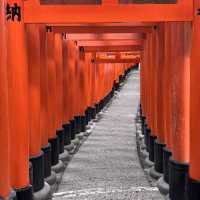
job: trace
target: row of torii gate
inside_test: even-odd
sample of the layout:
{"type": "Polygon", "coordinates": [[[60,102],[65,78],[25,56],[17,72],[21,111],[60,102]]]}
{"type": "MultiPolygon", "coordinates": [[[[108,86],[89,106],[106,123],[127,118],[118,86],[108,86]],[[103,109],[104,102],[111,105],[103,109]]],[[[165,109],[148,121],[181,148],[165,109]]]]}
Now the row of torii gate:
{"type": "Polygon", "coordinates": [[[51,175],[51,171],[59,162],[58,157],[64,150],[59,148],[58,141],[63,141],[68,146],[75,137],[73,132],[74,124],[81,125],[74,130],[84,131],[86,123],[108,102],[119,83],[135,64],[141,62],[141,114],[145,136],[148,144],[149,158],[155,165],[155,170],[164,176],[164,180],[169,186],[169,192],[171,200],[200,200],[200,155],[198,149],[200,142],[198,131],[200,127],[199,119],[200,103],[199,99],[200,89],[198,85],[199,75],[199,62],[198,64],[200,37],[200,4],[199,0],[157,1],[137,3],[133,1],[103,0],[99,4],[75,5],[66,5],[66,1],[55,1],[51,0],[43,2],[36,0],[0,0],[0,107],[0,135],[1,154],[0,172],[0,198],[7,199],[12,196],[16,199],[37,199],[35,194],[45,186],[44,182],[51,175]],[[33,176],[30,183],[29,161],[31,161],[33,169],[33,176]],[[50,155],[51,159],[44,160],[44,155],[50,155]],[[59,131],[63,127],[65,131],[59,131]]]}

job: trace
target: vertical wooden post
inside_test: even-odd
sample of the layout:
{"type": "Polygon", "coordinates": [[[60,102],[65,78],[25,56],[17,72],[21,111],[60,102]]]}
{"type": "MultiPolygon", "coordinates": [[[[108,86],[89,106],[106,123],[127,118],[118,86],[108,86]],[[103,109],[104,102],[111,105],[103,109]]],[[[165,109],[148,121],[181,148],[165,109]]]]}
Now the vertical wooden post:
{"type": "Polygon", "coordinates": [[[21,17],[16,15],[13,22],[12,19],[8,19],[8,46],[7,50],[8,58],[7,64],[8,72],[8,84],[9,106],[10,131],[11,159],[11,182],[12,186],[16,189],[18,199],[32,199],[32,188],[29,184],[29,132],[28,109],[28,72],[27,59],[25,37],[25,35],[23,1],[19,0],[9,0],[8,2],[11,7],[13,7],[15,2],[21,9],[21,17]]]}
{"type": "Polygon", "coordinates": [[[156,67],[156,45],[156,27],[153,28],[150,43],[150,47],[149,52],[150,50],[150,55],[151,59],[150,60],[149,67],[151,71],[151,90],[150,94],[151,98],[151,115],[152,119],[151,126],[151,133],[149,137],[149,160],[153,162],[154,162],[154,147],[155,141],[157,137],[157,115],[157,93],[156,88],[157,90],[157,84],[156,67]]]}
{"type": "Polygon", "coordinates": [[[164,128],[165,142],[166,146],[163,150],[163,171],[164,181],[169,184],[169,159],[172,154],[171,152],[172,150],[172,101],[172,76],[173,76],[172,72],[173,62],[171,56],[171,52],[173,47],[171,43],[171,27],[170,22],[166,22],[164,26],[165,32],[165,45],[164,73],[164,77],[163,82],[165,89],[165,94],[164,99],[165,97],[164,104],[164,128]]]}
{"type": "Polygon", "coordinates": [[[69,70],[68,61],[68,56],[69,50],[67,44],[66,34],[63,34],[63,72],[63,125],[65,133],[65,143],[66,149],[70,151],[72,148],[73,150],[73,144],[71,143],[72,125],[70,122],[71,118],[70,113],[70,97],[71,99],[70,90],[70,86],[69,88],[70,83],[69,80],[71,75],[69,70]]]}
{"type": "Polygon", "coordinates": [[[47,57],[46,44],[47,40],[46,33],[46,26],[44,25],[40,25],[40,123],[41,141],[42,149],[44,153],[44,177],[46,182],[52,185],[56,182],[56,177],[55,173],[52,173],[51,168],[51,146],[48,142],[49,137],[50,133],[49,127],[48,106],[48,76],[47,57]]]}
{"type": "Polygon", "coordinates": [[[76,64],[75,59],[76,61],[76,53],[75,49],[77,48],[76,46],[76,42],[68,40],[67,41],[67,61],[68,75],[67,80],[68,78],[68,85],[70,85],[70,87],[68,87],[67,85],[69,94],[68,101],[69,99],[68,103],[69,117],[71,125],[71,135],[72,143],[77,144],[78,142],[78,140],[76,138],[76,122],[74,118],[75,117],[76,109],[76,103],[77,99],[75,96],[76,91],[75,74],[76,70],[75,68],[76,64]]]}
{"type": "Polygon", "coordinates": [[[165,138],[163,130],[164,128],[164,104],[163,106],[165,91],[163,85],[164,70],[163,72],[164,65],[164,28],[163,24],[160,24],[156,29],[157,36],[156,45],[157,45],[156,50],[156,56],[158,60],[155,66],[155,71],[157,79],[156,87],[157,91],[156,90],[157,98],[157,105],[156,112],[157,110],[156,117],[157,135],[157,139],[155,140],[154,147],[154,157],[155,165],[154,167],[156,172],[158,172],[160,177],[161,172],[162,174],[163,172],[163,149],[165,145],[165,138]]]}
{"type": "Polygon", "coordinates": [[[5,12],[6,4],[6,0],[5,2],[4,0],[0,2],[0,53],[0,93],[1,99],[0,108],[0,112],[2,116],[0,119],[0,139],[1,137],[0,144],[1,148],[0,152],[0,156],[2,160],[1,162],[0,169],[1,172],[0,177],[0,198],[8,198],[10,194],[9,194],[11,189],[10,182],[10,156],[9,158],[10,151],[9,153],[10,146],[9,139],[10,135],[9,128],[8,104],[8,97],[7,66],[7,38],[6,31],[7,33],[6,20],[5,12]]]}
{"type": "Polygon", "coordinates": [[[189,85],[190,73],[190,58],[191,28],[191,24],[187,22],[178,22],[172,24],[172,43],[170,44],[176,47],[172,49],[172,58],[173,62],[172,73],[173,74],[172,81],[172,122],[173,120],[172,129],[173,144],[172,149],[172,156],[169,163],[170,177],[169,176],[170,190],[170,198],[174,200],[183,199],[187,199],[186,194],[186,181],[188,174],[189,150],[189,95],[190,95],[189,91],[190,83],[189,85]]]}
{"type": "Polygon", "coordinates": [[[200,90],[199,83],[198,85],[199,79],[200,70],[199,59],[199,53],[200,37],[199,33],[200,29],[200,18],[199,14],[200,2],[196,0],[194,0],[194,17],[192,35],[192,46],[191,59],[190,80],[190,159],[189,174],[189,178],[187,187],[188,191],[188,199],[191,200],[198,200],[200,197],[200,158],[199,150],[200,142],[200,136],[199,132],[200,126],[199,118],[200,104],[199,98],[200,90]]]}
{"type": "Polygon", "coordinates": [[[56,87],[56,69],[54,55],[55,51],[54,50],[54,34],[51,29],[51,27],[47,27],[47,31],[46,35],[47,39],[46,49],[47,53],[47,58],[48,78],[48,114],[49,134],[49,142],[51,145],[51,162],[52,166],[54,166],[58,164],[59,154],[59,140],[56,134],[56,125],[57,127],[56,120],[56,109],[57,103],[56,105],[57,100],[56,87]]]}
{"type": "Polygon", "coordinates": [[[171,31],[171,22],[165,22],[164,25],[164,59],[163,74],[164,72],[163,81],[164,99],[163,103],[164,109],[164,124],[164,134],[165,142],[166,146],[163,149],[163,175],[159,180],[157,185],[161,192],[165,195],[169,193],[169,160],[172,154],[172,123],[173,125],[172,116],[172,86],[173,78],[172,69],[174,64],[172,59],[173,49],[174,48],[176,48],[172,45],[171,38],[172,40],[171,31]]]}
{"type": "Polygon", "coordinates": [[[41,143],[40,120],[40,37],[39,28],[37,25],[31,24],[32,25],[27,25],[26,29],[27,37],[28,61],[28,72],[29,94],[29,115],[30,123],[29,121],[30,141],[30,160],[32,164],[33,172],[33,188],[34,192],[36,192],[40,190],[44,187],[44,155],[43,151],[41,151],[42,144],[41,143]]]}
{"type": "MultiPolygon", "coordinates": [[[[57,94],[56,101],[56,133],[59,139],[59,154],[63,153],[64,151],[65,135],[66,137],[63,127],[62,129],[63,121],[63,56],[62,35],[58,33],[55,33],[54,37],[54,57],[55,61],[56,77],[56,96],[57,94]]],[[[63,154],[59,156],[62,157],[62,161],[64,159],[63,154]]]]}

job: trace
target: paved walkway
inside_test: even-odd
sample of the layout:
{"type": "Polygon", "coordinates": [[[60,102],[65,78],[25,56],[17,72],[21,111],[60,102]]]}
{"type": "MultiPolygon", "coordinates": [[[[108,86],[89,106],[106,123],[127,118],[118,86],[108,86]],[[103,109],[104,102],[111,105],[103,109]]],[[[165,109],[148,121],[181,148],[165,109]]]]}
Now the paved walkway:
{"type": "Polygon", "coordinates": [[[155,187],[152,187],[148,181],[140,165],[137,152],[134,120],[137,109],[139,98],[139,76],[138,72],[132,72],[126,83],[103,115],[103,117],[96,125],[93,132],[80,148],[78,153],[74,155],[64,174],[58,191],[54,195],[55,200],[104,200],[102,199],[111,200],[162,200],[163,198],[155,187]]]}

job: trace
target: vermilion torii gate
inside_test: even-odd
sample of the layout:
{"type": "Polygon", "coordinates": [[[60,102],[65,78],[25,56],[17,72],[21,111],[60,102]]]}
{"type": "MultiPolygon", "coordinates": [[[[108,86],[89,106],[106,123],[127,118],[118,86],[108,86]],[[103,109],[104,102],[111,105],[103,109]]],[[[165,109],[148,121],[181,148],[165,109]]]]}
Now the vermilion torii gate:
{"type": "Polygon", "coordinates": [[[78,133],[85,130],[85,126],[91,118],[95,118],[95,113],[99,111],[112,95],[115,84],[119,82],[119,77],[127,73],[130,66],[141,61],[141,105],[144,122],[146,141],[149,153],[148,159],[152,162],[151,175],[161,177],[159,181],[161,191],[163,182],[169,186],[169,195],[172,200],[195,200],[200,199],[200,166],[198,149],[200,141],[198,132],[199,124],[199,90],[198,81],[199,77],[198,46],[200,41],[199,30],[200,23],[199,14],[200,3],[196,1],[180,0],[172,4],[134,4],[119,4],[117,0],[102,0],[102,4],[92,5],[74,5],[56,4],[52,5],[50,1],[42,5],[38,0],[2,0],[0,4],[0,82],[0,93],[2,97],[0,104],[1,120],[0,119],[1,149],[0,154],[2,159],[0,181],[0,198],[6,199],[12,194],[18,199],[37,199],[39,192],[45,188],[47,197],[51,184],[55,183],[56,178],[55,173],[59,173],[63,168],[68,155],[66,151],[78,143],[78,133]],[[121,58],[109,59],[95,58],[98,52],[106,53],[111,52],[137,52],[138,58],[129,59],[121,58]],[[29,168],[33,170],[32,177],[29,178],[29,168]],[[81,46],[84,50],[84,55],[80,50],[81,46]],[[32,164],[32,168],[30,168],[29,160],[32,164]],[[11,190],[16,191],[16,196],[11,190]]]}

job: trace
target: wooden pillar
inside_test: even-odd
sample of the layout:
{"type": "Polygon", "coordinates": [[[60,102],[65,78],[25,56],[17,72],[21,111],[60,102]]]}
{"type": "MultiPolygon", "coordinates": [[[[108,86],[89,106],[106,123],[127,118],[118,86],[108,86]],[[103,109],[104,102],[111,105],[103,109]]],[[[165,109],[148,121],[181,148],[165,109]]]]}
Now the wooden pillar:
{"type": "Polygon", "coordinates": [[[172,122],[173,124],[172,117],[172,75],[173,77],[172,71],[173,63],[171,55],[172,49],[173,48],[174,48],[171,43],[171,27],[170,22],[165,22],[164,27],[165,34],[164,45],[165,49],[164,56],[164,76],[163,83],[165,90],[163,106],[164,104],[164,127],[165,143],[166,145],[163,150],[163,177],[165,182],[169,184],[169,166],[168,168],[169,163],[169,159],[172,154],[171,152],[172,150],[172,122]]]}
{"type": "Polygon", "coordinates": [[[200,103],[199,99],[200,89],[198,82],[199,82],[200,67],[199,62],[199,53],[200,37],[199,33],[200,29],[200,20],[199,13],[198,9],[200,8],[200,2],[195,0],[194,3],[194,17],[192,33],[192,46],[191,59],[190,80],[190,159],[189,174],[189,178],[187,187],[188,191],[188,199],[191,200],[198,200],[200,197],[200,158],[199,150],[200,142],[200,137],[199,133],[200,125],[199,119],[200,103]]]}
{"type": "Polygon", "coordinates": [[[156,45],[156,26],[153,30],[152,28],[152,32],[150,36],[150,44],[149,53],[150,59],[148,67],[150,71],[149,78],[150,84],[151,86],[149,95],[151,99],[150,105],[151,109],[151,131],[148,140],[149,156],[149,160],[152,162],[154,162],[154,147],[155,141],[157,137],[157,131],[158,133],[157,126],[157,93],[156,88],[157,90],[157,85],[156,68],[156,45]]]}
{"type": "Polygon", "coordinates": [[[173,200],[183,199],[187,199],[186,194],[186,181],[188,174],[189,150],[189,120],[190,122],[189,113],[189,97],[190,93],[189,91],[190,83],[189,85],[190,75],[190,54],[191,32],[191,24],[188,22],[178,22],[172,24],[172,39],[171,44],[174,48],[172,50],[172,58],[173,62],[172,73],[173,74],[172,81],[172,122],[173,120],[172,129],[173,144],[172,147],[172,157],[170,160],[169,165],[170,175],[169,179],[170,187],[170,198],[173,200]]]}
{"type": "Polygon", "coordinates": [[[54,57],[55,61],[56,77],[56,117],[56,133],[59,139],[59,152],[60,154],[64,152],[64,148],[66,136],[66,132],[64,130],[62,126],[63,124],[63,50],[62,39],[62,35],[58,33],[55,33],[54,37],[54,57]]]}
{"type": "Polygon", "coordinates": [[[44,154],[41,150],[42,145],[40,127],[40,58],[40,36],[39,27],[38,25],[30,24],[32,25],[27,25],[26,29],[27,37],[28,60],[28,72],[29,94],[29,121],[30,143],[30,160],[32,164],[33,174],[33,178],[32,183],[34,192],[36,192],[40,190],[44,187],[44,154]]]}
{"type": "Polygon", "coordinates": [[[63,34],[63,41],[62,39],[63,47],[63,125],[65,133],[66,138],[65,139],[65,145],[66,145],[73,148],[72,144],[71,143],[71,139],[72,125],[70,122],[71,118],[70,111],[71,104],[70,103],[71,94],[70,96],[70,89],[71,89],[69,80],[71,75],[69,69],[68,60],[68,56],[69,50],[67,44],[66,34],[63,34]]]}
{"type": "Polygon", "coordinates": [[[76,126],[76,134],[79,134],[81,131],[81,114],[82,110],[81,109],[82,105],[80,101],[81,97],[81,88],[80,86],[81,82],[80,78],[81,72],[80,57],[83,55],[80,55],[82,50],[77,46],[75,46],[74,50],[75,56],[74,65],[75,69],[74,74],[74,85],[75,87],[73,92],[74,100],[74,115],[76,126]]]}
{"type": "Polygon", "coordinates": [[[9,127],[8,105],[8,92],[7,71],[7,53],[6,55],[7,47],[7,33],[6,35],[7,29],[6,24],[5,13],[6,1],[1,1],[0,4],[0,28],[1,26],[0,33],[0,94],[1,98],[0,107],[0,112],[2,116],[0,119],[0,144],[1,148],[0,152],[0,156],[2,160],[0,166],[0,172],[1,170],[0,179],[0,198],[5,198],[5,199],[9,197],[11,188],[10,183],[10,156],[9,158],[10,151],[9,134],[10,136],[9,127]]]}
{"type": "Polygon", "coordinates": [[[55,35],[55,51],[54,58],[55,56],[56,74],[56,79],[57,97],[57,113],[56,111],[57,117],[57,123],[56,128],[58,129],[62,127],[63,121],[63,56],[62,35],[57,33],[55,35]]]}
{"type": "Polygon", "coordinates": [[[76,104],[77,99],[76,99],[74,94],[75,94],[76,90],[75,92],[75,58],[76,54],[75,50],[76,46],[76,42],[68,40],[67,41],[67,68],[68,74],[67,79],[69,96],[68,99],[68,103],[69,117],[71,125],[71,139],[74,140],[76,135],[76,125],[74,117],[75,116],[76,104]],[[69,86],[70,84],[70,88],[69,86]]]}
{"type": "Polygon", "coordinates": [[[32,188],[29,184],[29,132],[28,109],[28,72],[27,59],[25,38],[24,15],[23,5],[23,1],[19,0],[9,0],[8,2],[11,7],[17,5],[21,12],[21,16],[15,16],[14,20],[8,16],[8,46],[7,51],[8,59],[7,63],[8,73],[8,86],[9,108],[10,133],[11,156],[10,160],[11,172],[11,185],[17,190],[17,199],[32,199],[32,188]]]}
{"type": "Polygon", "coordinates": [[[92,75],[91,80],[91,99],[92,115],[92,119],[95,119],[96,115],[96,111],[95,104],[96,104],[95,99],[95,70],[96,72],[95,68],[95,64],[91,61],[94,56],[95,58],[95,54],[93,53],[94,54],[90,54],[89,58],[91,69],[91,77],[92,75]]]}
{"type": "MultiPolygon", "coordinates": [[[[48,141],[50,133],[49,125],[48,108],[48,76],[47,57],[46,45],[47,43],[46,30],[46,26],[44,25],[40,25],[40,125],[41,141],[42,149],[44,153],[44,178],[46,178],[46,182],[48,177],[53,177],[54,174],[51,171],[51,147],[48,141]]],[[[53,182],[48,182],[51,184],[55,181],[51,181],[53,182]]]]}
{"type": "Polygon", "coordinates": [[[159,59],[155,62],[157,62],[155,66],[155,71],[157,79],[156,84],[156,99],[156,107],[157,105],[156,112],[157,110],[156,117],[156,126],[157,132],[156,134],[157,138],[154,143],[154,159],[155,163],[154,167],[156,172],[161,173],[163,173],[163,149],[165,145],[164,126],[164,107],[163,103],[164,101],[165,91],[163,85],[164,70],[163,72],[164,64],[164,28],[163,24],[159,24],[159,26],[155,27],[157,36],[156,39],[156,59],[159,59]]]}
{"type": "Polygon", "coordinates": [[[51,27],[47,27],[47,31],[46,35],[47,39],[46,47],[47,55],[47,59],[48,79],[48,117],[49,137],[49,142],[51,145],[51,162],[52,166],[56,165],[58,164],[59,150],[59,140],[56,134],[57,123],[56,118],[56,110],[57,102],[56,83],[56,68],[54,56],[55,51],[54,46],[54,34],[51,29],[51,27]]]}

